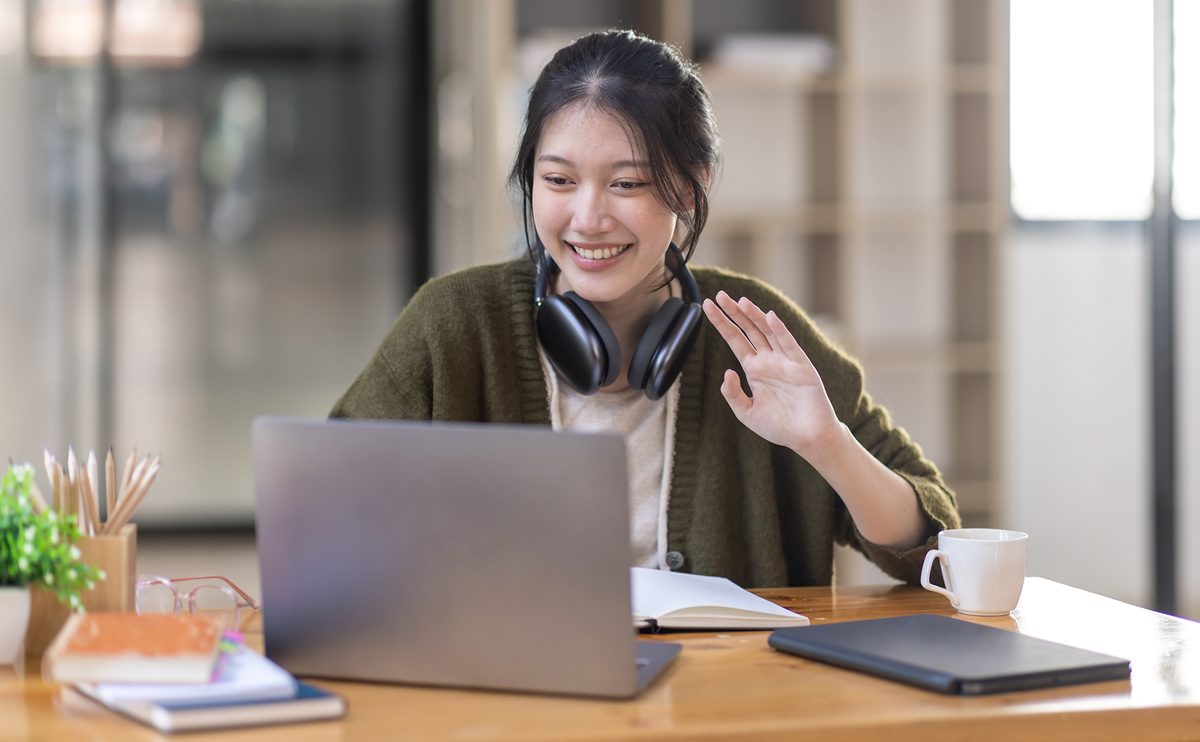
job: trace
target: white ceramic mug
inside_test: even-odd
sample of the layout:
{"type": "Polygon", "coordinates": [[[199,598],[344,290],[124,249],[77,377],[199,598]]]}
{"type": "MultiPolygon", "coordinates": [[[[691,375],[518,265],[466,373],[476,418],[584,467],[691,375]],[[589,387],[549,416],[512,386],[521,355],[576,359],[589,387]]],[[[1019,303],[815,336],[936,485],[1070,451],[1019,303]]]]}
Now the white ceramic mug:
{"type": "Polygon", "coordinates": [[[1026,569],[1028,535],[1022,532],[987,528],[971,528],[941,531],[938,537],[938,548],[927,552],[922,569],[921,585],[929,590],[946,595],[957,610],[964,614],[991,616],[1007,614],[1015,608],[1021,595],[1026,569]],[[940,560],[946,589],[929,582],[931,569],[936,559],[940,560]]]}

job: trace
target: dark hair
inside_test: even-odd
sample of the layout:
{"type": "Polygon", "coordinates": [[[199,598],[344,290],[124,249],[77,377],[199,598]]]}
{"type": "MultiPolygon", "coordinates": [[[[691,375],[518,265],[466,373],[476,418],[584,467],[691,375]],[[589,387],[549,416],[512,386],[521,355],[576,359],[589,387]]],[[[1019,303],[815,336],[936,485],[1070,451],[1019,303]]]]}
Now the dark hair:
{"type": "Polygon", "coordinates": [[[650,184],[655,197],[681,219],[688,232],[680,244],[677,265],[668,267],[674,278],[693,254],[701,231],[707,221],[709,205],[703,178],[714,175],[720,147],[709,96],[692,65],[684,61],[672,47],[629,31],[612,30],[585,35],[557,52],[541,72],[531,90],[523,134],[508,182],[520,191],[523,225],[528,248],[535,265],[543,259],[530,236],[535,153],[546,124],[557,112],[576,104],[588,105],[615,117],[629,132],[632,140],[643,148],[648,168],[657,175],[650,184]]]}

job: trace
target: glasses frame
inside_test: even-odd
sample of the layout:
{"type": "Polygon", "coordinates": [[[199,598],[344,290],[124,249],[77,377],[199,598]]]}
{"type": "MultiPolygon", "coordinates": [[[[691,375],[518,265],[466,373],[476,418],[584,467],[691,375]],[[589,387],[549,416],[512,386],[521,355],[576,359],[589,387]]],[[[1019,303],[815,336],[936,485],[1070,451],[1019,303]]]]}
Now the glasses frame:
{"type": "Polygon", "coordinates": [[[252,597],[226,577],[216,575],[176,578],[168,578],[163,576],[146,574],[139,576],[135,586],[135,610],[140,616],[142,612],[138,598],[142,588],[158,584],[166,585],[174,595],[174,615],[179,615],[184,602],[189,606],[189,612],[194,615],[200,610],[195,599],[196,593],[204,589],[217,589],[227,594],[233,599],[235,607],[235,626],[239,625],[241,611],[245,608],[256,610],[262,610],[262,603],[252,597]],[[203,585],[182,593],[176,583],[197,580],[221,580],[226,586],[203,585]]]}

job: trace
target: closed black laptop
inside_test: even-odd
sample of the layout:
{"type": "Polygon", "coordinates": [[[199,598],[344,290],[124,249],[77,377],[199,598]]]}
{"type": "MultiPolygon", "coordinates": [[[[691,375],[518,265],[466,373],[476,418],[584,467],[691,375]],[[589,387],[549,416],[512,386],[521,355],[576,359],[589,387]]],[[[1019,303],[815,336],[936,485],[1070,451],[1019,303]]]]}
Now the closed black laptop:
{"type": "Polygon", "coordinates": [[[768,642],[776,650],[949,694],[973,695],[1034,689],[1090,682],[1127,679],[1130,675],[1129,661],[1012,632],[939,615],[924,614],[775,630],[768,642]]]}

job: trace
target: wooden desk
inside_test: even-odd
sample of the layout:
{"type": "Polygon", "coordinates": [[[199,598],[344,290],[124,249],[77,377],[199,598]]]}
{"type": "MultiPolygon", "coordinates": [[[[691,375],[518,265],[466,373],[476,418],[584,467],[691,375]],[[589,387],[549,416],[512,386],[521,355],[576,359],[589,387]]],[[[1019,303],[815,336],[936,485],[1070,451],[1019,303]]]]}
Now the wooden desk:
{"type": "MultiPolygon", "coordinates": [[[[342,721],[186,736],[186,742],[260,740],[750,740],[1006,740],[1200,740],[1200,624],[1165,616],[1045,580],[1029,578],[1019,608],[1009,617],[971,620],[1132,659],[1133,680],[974,698],[944,696],[778,653],[766,646],[767,633],[677,634],[660,636],[685,645],[678,663],[638,701],[618,702],[324,681],[317,683],[344,695],[350,703],[350,715],[342,721]]],[[[55,685],[41,682],[37,666],[22,673],[0,668],[0,739],[75,740],[144,740],[164,738],[55,685]]],[[[953,614],[945,599],[916,587],[854,587],[765,590],[758,593],[810,617],[814,624],[915,613],[953,614]]],[[[253,616],[247,628],[249,644],[261,643],[260,625],[253,616]]]]}

